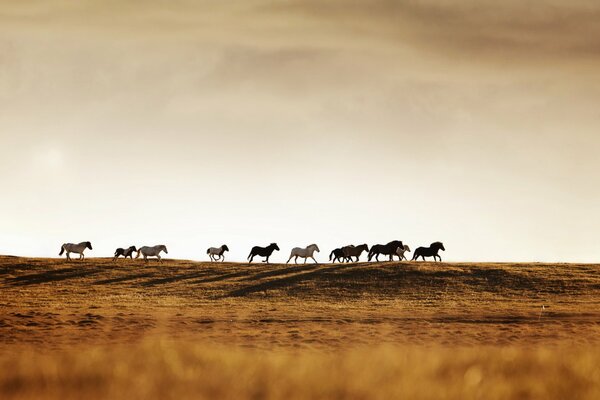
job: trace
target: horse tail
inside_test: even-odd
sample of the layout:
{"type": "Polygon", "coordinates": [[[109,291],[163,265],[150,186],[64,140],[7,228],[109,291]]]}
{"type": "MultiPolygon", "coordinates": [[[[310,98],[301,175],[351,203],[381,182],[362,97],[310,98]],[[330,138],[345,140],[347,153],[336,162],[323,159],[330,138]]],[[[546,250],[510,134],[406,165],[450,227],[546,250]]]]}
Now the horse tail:
{"type": "Polygon", "coordinates": [[[334,249],[330,254],[329,257],[329,261],[332,261],[335,251],[334,249]]]}
{"type": "Polygon", "coordinates": [[[136,257],[135,256],[136,259],[139,258],[141,253],[141,249],[138,249],[136,257]]]}
{"type": "Polygon", "coordinates": [[[114,254],[115,258],[119,252],[118,249],[117,249],[114,254]]]}
{"type": "Polygon", "coordinates": [[[209,254],[210,253],[210,249],[211,248],[207,249],[206,254],[209,254]]]}
{"type": "Polygon", "coordinates": [[[412,261],[415,261],[420,255],[420,249],[416,249],[414,253],[413,254],[412,261]]]}
{"type": "Polygon", "coordinates": [[[250,260],[250,258],[253,254],[253,251],[251,251],[247,258],[247,260],[250,260]]]}
{"type": "Polygon", "coordinates": [[[65,250],[64,245],[62,245],[61,248],[59,255],[60,256],[62,256],[65,250]]]}

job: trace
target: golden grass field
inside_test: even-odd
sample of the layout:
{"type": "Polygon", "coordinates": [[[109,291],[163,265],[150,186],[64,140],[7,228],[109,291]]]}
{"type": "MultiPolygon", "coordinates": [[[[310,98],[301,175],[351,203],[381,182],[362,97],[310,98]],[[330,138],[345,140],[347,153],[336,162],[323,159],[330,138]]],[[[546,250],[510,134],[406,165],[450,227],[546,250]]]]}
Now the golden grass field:
{"type": "Polygon", "coordinates": [[[600,266],[568,264],[372,263],[302,265],[215,263],[167,260],[163,263],[100,259],[67,263],[61,260],[0,257],[0,398],[99,399],[168,399],[201,398],[254,399],[390,399],[600,399],[600,266]]]}

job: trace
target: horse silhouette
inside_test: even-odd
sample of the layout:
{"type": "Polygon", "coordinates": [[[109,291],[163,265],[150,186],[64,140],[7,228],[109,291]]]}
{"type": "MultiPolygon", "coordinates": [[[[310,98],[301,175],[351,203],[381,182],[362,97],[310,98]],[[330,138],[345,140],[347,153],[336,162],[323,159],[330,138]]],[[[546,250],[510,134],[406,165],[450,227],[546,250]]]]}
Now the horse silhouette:
{"type": "Polygon", "coordinates": [[[125,258],[129,257],[129,258],[133,259],[133,252],[137,252],[137,248],[135,246],[131,246],[128,248],[117,248],[114,254],[113,262],[114,261],[115,261],[120,257],[118,256],[122,256],[125,258]]]}
{"type": "Polygon", "coordinates": [[[377,262],[379,254],[389,255],[389,261],[393,261],[394,254],[397,256],[396,251],[399,247],[403,248],[403,241],[395,240],[384,245],[380,244],[373,245],[370,250],[368,256],[368,261],[371,261],[374,256],[377,262]]]}
{"type": "Polygon", "coordinates": [[[356,262],[358,262],[361,255],[363,251],[369,251],[369,248],[367,244],[362,244],[358,246],[351,245],[349,246],[345,246],[341,249],[345,259],[348,261],[353,262],[353,257],[356,257],[356,262]]]}
{"type": "Polygon", "coordinates": [[[342,248],[337,248],[333,250],[332,251],[329,256],[329,261],[336,262],[342,262],[346,259],[345,258],[342,248]]]}
{"type": "Polygon", "coordinates": [[[265,247],[256,246],[252,248],[250,253],[248,257],[249,262],[252,263],[254,257],[257,256],[262,257],[266,257],[266,259],[262,261],[267,263],[269,262],[269,258],[275,250],[279,251],[280,249],[276,243],[271,243],[269,246],[265,247]]]}
{"type": "Polygon", "coordinates": [[[441,263],[442,259],[438,254],[439,250],[446,251],[442,242],[434,242],[428,247],[420,247],[415,250],[412,260],[414,261],[421,257],[424,262],[426,257],[433,257],[436,262],[438,257],[441,263]]]}

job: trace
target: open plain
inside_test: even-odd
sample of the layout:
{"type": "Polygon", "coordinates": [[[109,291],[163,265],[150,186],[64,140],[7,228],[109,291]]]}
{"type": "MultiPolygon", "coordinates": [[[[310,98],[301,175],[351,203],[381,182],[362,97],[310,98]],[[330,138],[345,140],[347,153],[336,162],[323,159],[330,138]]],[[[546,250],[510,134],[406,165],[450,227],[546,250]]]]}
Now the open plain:
{"type": "Polygon", "coordinates": [[[600,320],[600,266],[588,264],[436,263],[397,262],[305,265],[218,263],[166,260],[162,263],[88,258],[84,262],[0,256],[0,398],[8,398],[334,398],[532,398],[600,398],[600,320]]]}

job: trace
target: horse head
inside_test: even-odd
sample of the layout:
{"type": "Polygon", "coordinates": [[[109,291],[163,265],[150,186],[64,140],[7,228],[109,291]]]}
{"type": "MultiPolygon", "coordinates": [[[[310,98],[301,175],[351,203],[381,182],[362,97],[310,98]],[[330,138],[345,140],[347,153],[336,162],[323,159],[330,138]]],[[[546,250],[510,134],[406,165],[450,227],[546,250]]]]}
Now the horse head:
{"type": "Polygon", "coordinates": [[[88,249],[92,250],[92,246],[91,241],[90,243],[89,241],[85,243],[87,248],[90,248],[88,249]]]}
{"type": "Polygon", "coordinates": [[[164,250],[165,253],[168,254],[168,251],[166,246],[165,245],[161,245],[160,247],[163,251],[164,250]]]}
{"type": "Polygon", "coordinates": [[[308,246],[308,248],[315,248],[313,249],[317,252],[320,252],[320,250],[317,244],[310,244],[312,245],[308,246]]]}
{"type": "Polygon", "coordinates": [[[411,250],[409,246],[405,244],[404,243],[403,249],[406,251],[411,252],[411,250]]]}
{"type": "Polygon", "coordinates": [[[279,251],[280,249],[276,243],[271,243],[269,247],[273,248],[275,250],[279,251]]]}
{"type": "Polygon", "coordinates": [[[128,250],[132,251],[133,252],[137,252],[137,250],[136,246],[130,246],[128,250]]]}
{"type": "Polygon", "coordinates": [[[229,249],[227,245],[222,245],[221,247],[222,251],[229,251],[229,249]]]}
{"type": "Polygon", "coordinates": [[[430,247],[439,249],[443,251],[445,251],[445,250],[444,246],[442,242],[433,242],[430,247]]]}

